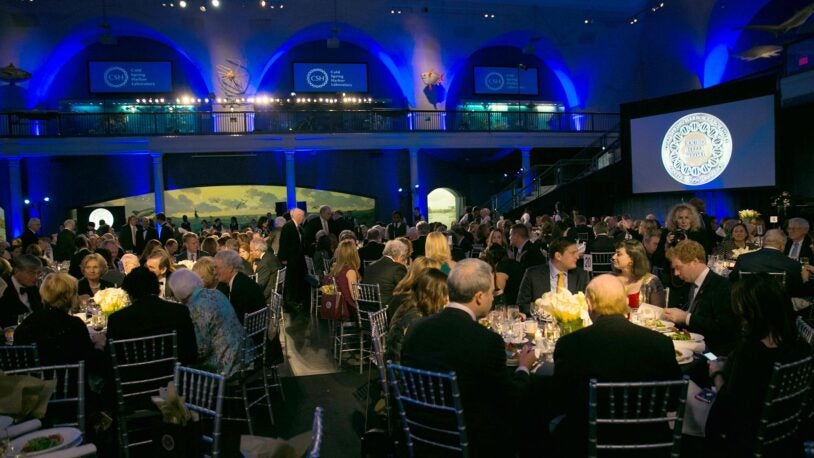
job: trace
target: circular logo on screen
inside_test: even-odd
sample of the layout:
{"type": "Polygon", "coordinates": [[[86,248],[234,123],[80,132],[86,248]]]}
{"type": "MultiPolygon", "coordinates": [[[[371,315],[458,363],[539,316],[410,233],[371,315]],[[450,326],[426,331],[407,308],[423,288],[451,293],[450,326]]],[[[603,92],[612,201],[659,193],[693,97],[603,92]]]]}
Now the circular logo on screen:
{"type": "Polygon", "coordinates": [[[112,213],[108,210],[104,208],[97,208],[92,211],[89,216],[88,219],[89,222],[93,222],[98,229],[101,220],[104,220],[107,225],[114,226],[114,218],[112,213]]]}
{"type": "Polygon", "coordinates": [[[306,80],[308,85],[316,89],[324,88],[328,83],[328,75],[326,71],[320,68],[314,68],[309,70],[306,76],[306,80]]]}
{"type": "Polygon", "coordinates": [[[484,81],[487,88],[493,91],[497,91],[503,88],[505,83],[504,77],[500,73],[496,72],[489,72],[485,77],[484,81]]]}
{"type": "Polygon", "coordinates": [[[692,113],[681,118],[673,124],[664,136],[661,152],[664,168],[673,179],[685,185],[692,186],[697,186],[705,184],[717,178],[726,168],[730,160],[733,146],[730,132],[726,125],[718,117],[705,113],[692,113]]]}
{"type": "Polygon", "coordinates": [[[121,67],[115,66],[107,69],[104,73],[104,81],[107,86],[114,88],[119,88],[127,84],[129,77],[126,70],[121,67]]]}

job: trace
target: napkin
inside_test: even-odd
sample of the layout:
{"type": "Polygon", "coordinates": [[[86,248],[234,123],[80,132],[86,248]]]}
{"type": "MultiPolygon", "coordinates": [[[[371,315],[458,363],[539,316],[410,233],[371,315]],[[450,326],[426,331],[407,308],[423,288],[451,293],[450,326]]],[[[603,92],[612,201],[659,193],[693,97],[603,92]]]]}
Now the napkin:
{"type": "Polygon", "coordinates": [[[74,458],[86,456],[96,456],[96,452],[97,450],[95,445],[91,443],[76,447],[61,449],[47,454],[39,455],[42,458],[74,458]]]}
{"type": "Polygon", "coordinates": [[[6,432],[8,433],[8,437],[13,438],[40,429],[42,425],[39,420],[34,419],[18,424],[8,427],[6,430],[0,429],[0,439],[6,439],[6,432]]]}
{"type": "Polygon", "coordinates": [[[241,435],[240,448],[241,453],[244,458],[298,458],[304,456],[311,441],[311,432],[307,431],[296,436],[288,440],[259,436],[245,435],[241,435]]]}
{"type": "Polygon", "coordinates": [[[14,375],[6,376],[0,372],[0,410],[0,414],[6,414],[19,419],[28,417],[41,418],[45,415],[48,402],[55,389],[56,380],[44,380],[26,375],[14,375]]]}
{"type": "Polygon", "coordinates": [[[684,418],[682,425],[682,433],[687,435],[699,437],[705,437],[705,428],[711,405],[710,403],[706,403],[695,398],[695,395],[700,393],[703,390],[691,380],[688,386],[688,391],[685,409],[684,418]]]}

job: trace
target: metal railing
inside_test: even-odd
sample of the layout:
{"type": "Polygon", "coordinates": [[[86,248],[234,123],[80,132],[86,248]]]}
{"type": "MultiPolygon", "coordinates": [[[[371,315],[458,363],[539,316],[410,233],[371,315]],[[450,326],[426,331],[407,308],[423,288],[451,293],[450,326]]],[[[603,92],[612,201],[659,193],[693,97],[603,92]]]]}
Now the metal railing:
{"type": "Polygon", "coordinates": [[[274,110],[249,112],[163,112],[141,113],[70,113],[37,111],[0,113],[0,137],[86,137],[206,135],[226,134],[333,133],[421,132],[580,132],[593,133],[611,130],[619,124],[619,114],[609,113],[489,112],[479,111],[350,110],[337,111],[321,110],[274,110]]]}

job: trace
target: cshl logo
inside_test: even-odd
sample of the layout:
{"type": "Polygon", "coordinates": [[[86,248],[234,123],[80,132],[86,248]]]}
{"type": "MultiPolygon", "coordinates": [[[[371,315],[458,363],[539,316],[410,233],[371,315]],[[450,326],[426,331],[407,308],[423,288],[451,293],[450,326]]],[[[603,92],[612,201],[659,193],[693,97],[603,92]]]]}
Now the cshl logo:
{"type": "Polygon", "coordinates": [[[495,91],[502,89],[504,87],[505,81],[503,75],[497,72],[489,72],[485,77],[485,84],[490,90],[495,91]]]}
{"type": "Polygon", "coordinates": [[[308,85],[316,89],[324,88],[328,83],[329,79],[328,75],[326,71],[320,68],[312,68],[306,75],[306,80],[308,85]]]}
{"type": "Polygon", "coordinates": [[[129,77],[126,70],[121,67],[115,66],[107,69],[104,73],[104,81],[107,86],[114,88],[119,88],[125,86],[129,80],[129,77]]]}

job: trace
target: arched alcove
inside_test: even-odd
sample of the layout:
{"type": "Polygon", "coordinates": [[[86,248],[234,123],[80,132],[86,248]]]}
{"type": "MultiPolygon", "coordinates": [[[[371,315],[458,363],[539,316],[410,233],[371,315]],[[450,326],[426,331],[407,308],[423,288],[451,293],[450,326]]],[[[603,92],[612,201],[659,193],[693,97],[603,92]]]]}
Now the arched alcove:
{"type": "Polygon", "coordinates": [[[436,188],[427,195],[428,217],[428,221],[433,222],[440,222],[447,225],[457,221],[458,216],[461,211],[463,200],[458,192],[450,188],[436,188]]]}

